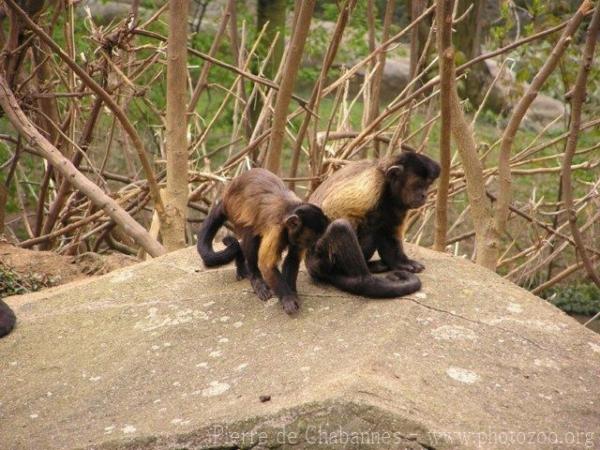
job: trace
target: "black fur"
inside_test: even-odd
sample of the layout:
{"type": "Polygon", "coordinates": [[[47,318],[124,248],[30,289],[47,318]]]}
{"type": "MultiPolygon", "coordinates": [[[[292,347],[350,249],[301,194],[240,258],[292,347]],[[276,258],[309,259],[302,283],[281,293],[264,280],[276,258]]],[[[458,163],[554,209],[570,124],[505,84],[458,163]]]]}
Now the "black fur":
{"type": "Polygon", "coordinates": [[[395,159],[394,164],[401,165],[407,170],[409,170],[420,178],[434,180],[439,177],[441,168],[438,163],[425,155],[410,151],[403,151],[395,159]]]}
{"type": "Polygon", "coordinates": [[[10,333],[13,329],[15,325],[16,321],[16,317],[14,313],[10,308],[4,301],[0,299],[0,338],[10,333]]]}
{"type": "Polygon", "coordinates": [[[408,210],[420,206],[425,202],[428,188],[433,181],[439,176],[440,170],[439,164],[426,156],[412,152],[403,152],[392,161],[391,166],[402,166],[401,175],[386,175],[386,182],[377,208],[366,215],[364,222],[357,228],[357,234],[365,259],[369,261],[377,249],[381,260],[376,271],[380,272],[384,268],[417,272],[423,271],[424,267],[421,263],[408,258],[403,249],[402,241],[398,237],[397,229],[404,221],[408,210]],[[411,174],[418,178],[416,187],[405,185],[411,174]],[[412,196],[411,202],[405,198],[412,196]],[[408,190],[410,195],[404,195],[408,190]]]}
{"type": "Polygon", "coordinates": [[[236,268],[239,274],[245,268],[248,277],[255,293],[261,300],[265,301],[272,297],[273,293],[263,278],[258,266],[258,254],[262,237],[253,235],[249,232],[244,232],[241,237],[241,250],[236,258],[236,268]]]}
{"type": "Polygon", "coordinates": [[[285,244],[291,247],[297,247],[296,251],[302,248],[307,248],[314,244],[314,237],[322,235],[330,222],[320,208],[312,204],[304,203],[290,210],[289,213],[297,215],[302,223],[302,227],[295,231],[287,229],[285,235],[285,244]],[[313,230],[313,233],[307,234],[306,230],[313,230]]]}
{"type": "MultiPolygon", "coordinates": [[[[226,222],[227,218],[225,214],[222,201],[218,201],[211,209],[208,215],[205,219],[197,235],[197,250],[201,257],[206,267],[220,266],[228,263],[234,260],[237,256],[241,254],[241,248],[239,242],[233,236],[228,236],[222,240],[226,244],[226,248],[218,252],[214,251],[212,242],[218,230],[226,222]]],[[[238,267],[238,276],[241,275],[238,267]]]]}
{"type": "Polygon", "coordinates": [[[333,285],[342,290],[355,294],[373,298],[390,298],[408,295],[420,289],[421,283],[418,277],[411,273],[399,271],[394,272],[393,278],[384,279],[373,275],[369,270],[354,230],[348,221],[344,219],[338,219],[330,224],[323,236],[319,239],[316,245],[308,250],[305,262],[309,273],[316,281],[324,281],[333,285]]]}

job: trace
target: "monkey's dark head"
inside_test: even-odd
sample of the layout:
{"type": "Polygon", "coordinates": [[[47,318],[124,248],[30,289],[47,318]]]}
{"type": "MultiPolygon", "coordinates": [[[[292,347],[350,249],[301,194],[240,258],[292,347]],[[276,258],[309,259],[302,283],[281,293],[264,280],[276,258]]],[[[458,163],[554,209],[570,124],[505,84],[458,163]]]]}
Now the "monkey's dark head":
{"type": "Polygon", "coordinates": [[[440,168],[439,164],[430,158],[424,155],[409,151],[403,151],[398,155],[387,161],[382,168],[384,170],[386,182],[386,188],[394,203],[399,207],[411,209],[422,207],[427,198],[427,192],[432,183],[437,179],[440,173],[440,168]]]}
{"type": "Polygon", "coordinates": [[[285,217],[284,222],[287,229],[289,243],[297,246],[301,248],[308,248],[312,246],[325,231],[329,223],[328,219],[319,207],[308,203],[303,203],[293,209],[289,215],[285,217]]]}

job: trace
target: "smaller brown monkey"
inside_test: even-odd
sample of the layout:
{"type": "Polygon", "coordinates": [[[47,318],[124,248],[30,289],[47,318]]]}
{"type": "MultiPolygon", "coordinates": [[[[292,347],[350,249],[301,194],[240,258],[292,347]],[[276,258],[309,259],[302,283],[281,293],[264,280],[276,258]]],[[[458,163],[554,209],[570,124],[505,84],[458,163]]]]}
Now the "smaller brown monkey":
{"type": "Polygon", "coordinates": [[[248,277],[257,296],[264,301],[271,297],[271,291],[277,295],[285,311],[290,315],[299,309],[296,288],[296,282],[300,262],[306,249],[312,246],[327,228],[328,220],[320,208],[314,205],[303,202],[291,191],[286,188],[281,179],[267,170],[256,168],[248,171],[235,178],[226,186],[221,200],[213,205],[198,234],[197,249],[206,266],[211,267],[225,264],[235,259],[238,279],[248,277]],[[232,236],[227,236],[223,241],[227,247],[218,253],[213,250],[212,242],[216,233],[226,220],[230,221],[242,243],[232,236]],[[288,251],[280,273],[278,266],[282,254],[286,247],[288,251]]]}

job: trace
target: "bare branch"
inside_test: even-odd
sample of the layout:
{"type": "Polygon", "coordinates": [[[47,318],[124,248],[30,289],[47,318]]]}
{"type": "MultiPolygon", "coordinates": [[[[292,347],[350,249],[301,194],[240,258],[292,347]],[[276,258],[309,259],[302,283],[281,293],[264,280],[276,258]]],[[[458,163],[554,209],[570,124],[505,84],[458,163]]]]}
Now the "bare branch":
{"type": "Polygon", "coordinates": [[[66,158],[40,133],[23,112],[8,85],[4,74],[0,74],[0,105],[12,124],[27,140],[30,146],[37,148],[42,155],[66,178],[92,201],[98,208],[102,209],[134,239],[141,246],[153,256],[159,256],[165,253],[165,249],[156,240],[152,239],[144,228],[139,224],[109,196],[77,170],[70,161],[66,158]]]}

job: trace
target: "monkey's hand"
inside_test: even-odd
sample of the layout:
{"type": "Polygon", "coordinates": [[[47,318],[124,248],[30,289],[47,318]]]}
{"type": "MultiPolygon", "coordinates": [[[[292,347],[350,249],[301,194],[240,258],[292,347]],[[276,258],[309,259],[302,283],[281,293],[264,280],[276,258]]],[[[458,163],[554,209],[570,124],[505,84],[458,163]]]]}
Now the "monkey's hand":
{"type": "Polygon", "coordinates": [[[425,266],[415,260],[412,260],[407,258],[406,261],[401,262],[396,264],[394,268],[395,269],[400,270],[404,270],[409,272],[416,273],[422,272],[425,268],[425,266]]]}
{"type": "Polygon", "coordinates": [[[299,309],[298,298],[294,295],[289,295],[281,298],[280,300],[282,304],[284,310],[288,315],[292,315],[296,313],[299,309]]]}

